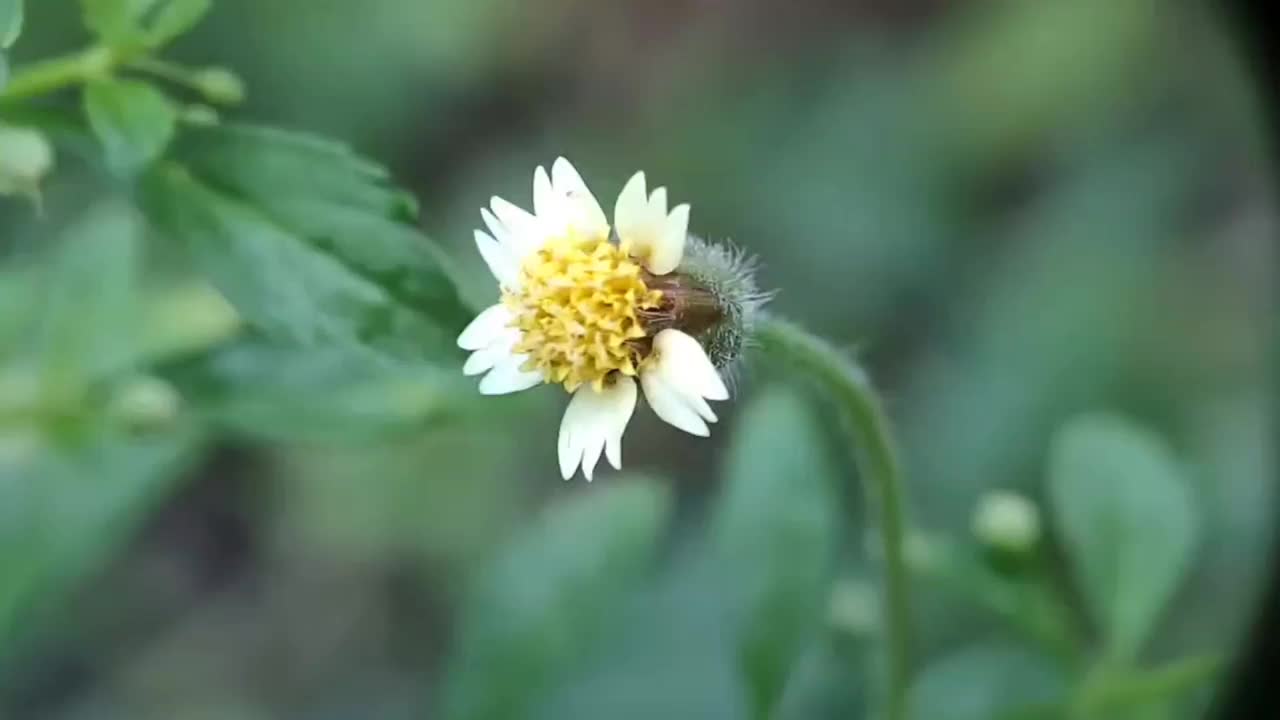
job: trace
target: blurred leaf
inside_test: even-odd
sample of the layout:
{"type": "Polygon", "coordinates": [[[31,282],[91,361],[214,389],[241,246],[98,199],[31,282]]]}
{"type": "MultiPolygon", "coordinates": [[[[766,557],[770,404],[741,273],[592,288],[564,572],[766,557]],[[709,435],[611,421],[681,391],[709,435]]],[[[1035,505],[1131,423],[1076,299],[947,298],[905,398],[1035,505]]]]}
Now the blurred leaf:
{"type": "Polygon", "coordinates": [[[164,44],[185,33],[197,24],[210,9],[211,0],[81,0],[83,19],[87,28],[101,39],[114,46],[140,46],[154,48],[164,44]]]}
{"type": "MultiPolygon", "coordinates": [[[[0,50],[6,49],[12,46],[21,33],[24,20],[24,0],[0,0],[0,50]]],[[[4,83],[0,79],[0,88],[4,83]]]]}
{"type": "Polygon", "coordinates": [[[549,508],[535,525],[510,542],[497,560],[478,580],[466,605],[445,697],[448,718],[455,720],[491,720],[526,717],[544,692],[581,657],[607,617],[630,592],[648,565],[669,512],[669,498],[663,487],[648,481],[614,482],[609,485],[592,487],[549,508]]]}
{"type": "Polygon", "coordinates": [[[782,696],[793,666],[822,621],[836,545],[838,499],[832,493],[839,475],[824,447],[823,433],[806,404],[790,391],[777,386],[765,391],[744,410],[744,417],[730,450],[726,487],[715,520],[719,548],[728,577],[730,596],[742,606],[738,624],[738,663],[748,686],[755,717],[768,718],[782,696]]]}
{"type": "Polygon", "coordinates": [[[68,231],[53,260],[42,288],[45,302],[41,312],[41,334],[38,359],[45,402],[59,406],[78,401],[93,380],[105,373],[122,371],[132,361],[136,305],[136,287],[140,252],[138,235],[140,228],[131,210],[118,206],[100,206],[90,212],[68,231]]]}
{"type": "Polygon", "coordinates": [[[8,265],[0,268],[0,362],[27,350],[28,335],[35,320],[30,310],[31,298],[38,296],[38,289],[44,279],[36,269],[28,266],[8,265]]]}
{"type": "Polygon", "coordinates": [[[103,79],[89,83],[84,90],[85,111],[91,127],[104,149],[108,166],[117,172],[127,175],[137,172],[160,157],[174,136],[177,122],[177,109],[164,94],[148,83],[131,80],[103,79]]]}
{"type": "Polygon", "coordinates": [[[31,620],[46,619],[57,605],[57,597],[110,556],[151,508],[167,491],[191,458],[198,439],[186,430],[164,436],[136,440],[104,433],[89,442],[66,448],[51,447],[32,463],[16,468],[0,465],[0,651],[13,650],[16,634],[30,629],[31,620]]]}
{"type": "Polygon", "coordinates": [[[934,114],[950,120],[938,128],[964,159],[979,163],[1000,161],[1055,132],[1059,134],[1100,115],[1107,117],[1118,115],[1114,107],[1142,91],[1149,73],[1140,72],[1153,56],[1153,42],[1163,17],[1141,2],[1113,2],[1109,0],[1081,0],[1069,3],[996,3],[973,5],[952,36],[944,37],[924,90],[935,104],[934,114]]]}
{"type": "Polygon", "coordinates": [[[624,600],[600,649],[575,674],[557,687],[531,717],[541,720],[560,720],[564,718],[608,718],[612,720],[651,720],[655,718],[696,718],[700,720],[739,720],[748,716],[747,697],[736,669],[720,563],[702,538],[676,546],[673,560],[655,580],[624,600]]]}
{"type": "Polygon", "coordinates": [[[204,351],[232,338],[242,325],[236,312],[218,292],[205,283],[191,283],[147,291],[143,300],[138,323],[140,331],[138,355],[152,362],[166,361],[185,355],[204,351]]]}
{"type": "Polygon", "coordinates": [[[1013,646],[992,644],[974,646],[953,653],[924,667],[911,689],[910,707],[912,716],[921,720],[989,720],[1014,713],[1024,707],[1037,707],[1064,702],[1067,692],[1066,684],[1059,670],[1044,658],[1013,646]]]}
{"type": "Polygon", "coordinates": [[[1184,707],[1188,694],[1214,680],[1220,674],[1221,662],[1216,656],[1197,655],[1177,659],[1155,668],[1141,668],[1102,667],[1096,670],[1082,688],[1076,700],[1083,717],[1131,718],[1136,711],[1146,708],[1154,708],[1153,717],[1168,717],[1168,712],[1158,713],[1159,709],[1177,701],[1177,707],[1184,707]]]}
{"type": "Polygon", "coordinates": [[[943,280],[952,290],[944,312],[951,315],[936,351],[925,356],[899,400],[906,457],[912,458],[913,475],[931,478],[928,496],[921,494],[916,508],[931,525],[951,520],[967,523],[967,514],[985,488],[1031,476],[1042,461],[1042,449],[1062,417],[1096,402],[1110,386],[1128,381],[1126,362],[1144,345],[1143,329],[1151,327],[1156,265],[1167,240],[1177,234],[1196,172],[1187,145],[1154,135],[1140,143],[1113,143],[1077,157],[1066,175],[1017,217],[1000,243],[1001,253],[960,279],[943,280]]]}
{"type": "Polygon", "coordinates": [[[407,206],[403,195],[385,187],[385,172],[336,145],[306,137],[265,130],[226,129],[196,133],[178,152],[188,166],[166,166],[151,174],[144,186],[143,206],[159,229],[188,245],[196,261],[248,322],[276,339],[303,345],[335,344],[374,350],[381,356],[412,362],[423,360],[457,362],[456,333],[469,319],[436,248],[404,222],[407,206]]]}
{"type": "Polygon", "coordinates": [[[96,35],[104,40],[118,42],[127,39],[137,28],[138,19],[156,0],[81,0],[82,15],[85,26],[96,35]]]}
{"type": "Polygon", "coordinates": [[[327,558],[329,562],[364,567],[421,558],[433,571],[452,578],[486,558],[503,535],[528,512],[528,493],[512,484],[511,475],[522,467],[522,439],[514,434],[476,432],[479,424],[451,422],[432,427],[430,432],[411,432],[395,437],[331,443],[313,442],[276,454],[281,492],[290,499],[280,510],[280,537],[293,546],[327,558]]]}
{"type": "Polygon", "coordinates": [[[1057,433],[1051,450],[1049,488],[1054,516],[1086,599],[1105,633],[1108,651],[1114,660],[1129,660],[1139,651],[1190,565],[1197,537],[1198,519],[1191,490],[1168,446],[1156,435],[1121,418],[1105,415],[1086,415],[1069,422],[1057,433]]]}
{"type": "Polygon", "coordinates": [[[396,432],[420,431],[431,422],[457,418],[476,406],[473,383],[453,369],[420,364],[409,366],[385,366],[337,348],[304,349],[248,340],[220,349],[179,371],[180,384],[190,389],[205,416],[225,429],[276,442],[353,443],[396,432]]]}
{"type": "Polygon", "coordinates": [[[148,38],[152,47],[165,44],[193,29],[201,21],[211,8],[211,0],[171,0],[164,2],[152,13],[147,31],[148,38]]]}

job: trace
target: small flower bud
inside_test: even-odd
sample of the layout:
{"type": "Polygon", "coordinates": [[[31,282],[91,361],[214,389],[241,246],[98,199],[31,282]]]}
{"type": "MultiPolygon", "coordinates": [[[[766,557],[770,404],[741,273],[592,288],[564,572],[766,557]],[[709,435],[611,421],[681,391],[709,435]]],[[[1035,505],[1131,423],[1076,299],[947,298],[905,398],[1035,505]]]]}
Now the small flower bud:
{"type": "Polygon", "coordinates": [[[245,88],[242,80],[232,72],[224,68],[211,67],[197,71],[194,77],[194,83],[198,90],[211,102],[220,104],[233,105],[243,102],[245,95],[245,88]]]}
{"type": "Polygon", "coordinates": [[[112,414],[130,427],[140,430],[152,430],[166,426],[177,417],[181,404],[181,399],[175,388],[165,380],[153,377],[145,376],[132,379],[120,386],[111,401],[112,414]]]}
{"type": "Polygon", "coordinates": [[[19,193],[35,196],[40,183],[53,167],[54,163],[53,149],[43,133],[33,129],[0,125],[0,194],[12,194],[19,193]]]}
{"type": "Polygon", "coordinates": [[[208,105],[198,103],[189,105],[183,108],[181,118],[184,122],[190,125],[200,127],[210,127],[218,125],[220,121],[220,117],[216,109],[208,105]]]}
{"type": "Polygon", "coordinates": [[[880,612],[880,598],[875,586],[865,581],[854,579],[844,579],[837,582],[833,588],[828,603],[828,622],[836,629],[855,635],[868,635],[874,633],[879,624],[880,612]]]}
{"type": "Polygon", "coordinates": [[[1022,495],[1006,491],[996,491],[985,494],[979,501],[972,519],[972,532],[979,541],[992,550],[1012,555],[1024,555],[1034,549],[1038,543],[1041,532],[1039,513],[1037,507],[1022,495]]]}

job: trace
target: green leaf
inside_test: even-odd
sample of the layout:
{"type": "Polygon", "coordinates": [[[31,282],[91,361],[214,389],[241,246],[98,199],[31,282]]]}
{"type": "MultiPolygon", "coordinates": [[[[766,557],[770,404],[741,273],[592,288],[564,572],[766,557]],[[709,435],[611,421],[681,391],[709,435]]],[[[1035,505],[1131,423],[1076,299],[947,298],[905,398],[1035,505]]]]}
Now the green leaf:
{"type": "Polygon", "coordinates": [[[148,83],[130,80],[104,79],[87,84],[84,93],[85,109],[91,128],[103,146],[108,166],[114,171],[126,175],[134,174],[160,157],[173,138],[176,129],[177,111],[174,105],[164,94],[148,83]]]}
{"type": "MultiPolygon", "coordinates": [[[[21,33],[24,21],[24,0],[0,0],[0,50],[10,48],[21,33]]],[[[1,78],[0,80],[0,87],[4,86],[1,78]]]]}
{"type": "Polygon", "coordinates": [[[111,43],[122,43],[136,36],[139,30],[140,19],[157,0],[81,0],[83,22],[88,29],[100,38],[111,43]]]}
{"type": "MultiPolygon", "coordinates": [[[[1158,667],[1148,668],[1101,667],[1095,670],[1077,693],[1076,703],[1084,717],[1132,717],[1132,712],[1145,708],[1157,708],[1177,700],[1179,707],[1185,707],[1189,695],[1207,686],[1221,675],[1222,663],[1218,657],[1210,655],[1193,655],[1170,661],[1158,667]]],[[[1155,716],[1163,717],[1166,713],[1155,716]]]]}
{"type": "Polygon", "coordinates": [[[534,526],[513,539],[473,587],[459,631],[457,651],[446,689],[446,718],[453,720],[494,720],[526,717],[546,690],[581,658],[601,625],[631,591],[648,566],[669,511],[669,497],[662,487],[651,482],[614,480],[607,486],[594,486],[549,508],[534,526]]]}
{"type": "Polygon", "coordinates": [[[211,0],[81,0],[83,20],[87,28],[102,40],[115,47],[137,46],[155,49],[182,35],[197,25],[211,7],[211,0]]]}
{"type": "Polygon", "coordinates": [[[725,641],[730,631],[719,563],[702,535],[676,544],[660,573],[622,603],[597,651],[527,716],[534,720],[562,720],[566,718],[607,718],[611,720],[653,720],[659,718],[710,720],[742,720],[749,712],[731,649],[725,641]]]}
{"type": "Polygon", "coordinates": [[[1055,520],[1088,603],[1105,634],[1108,651],[1113,659],[1129,660],[1138,652],[1191,564],[1198,530],[1198,519],[1191,490],[1169,448],[1158,436],[1121,418],[1102,414],[1078,417],[1059,430],[1051,450],[1049,488],[1055,520]]]}
{"type": "Polygon", "coordinates": [[[1061,704],[1066,697],[1067,687],[1060,670],[1044,658],[1017,647],[994,644],[973,646],[951,654],[928,665],[921,671],[911,689],[910,710],[912,717],[921,720],[988,720],[1015,713],[1024,708],[1034,708],[1061,704]]]}
{"type": "Polygon", "coordinates": [[[198,442],[196,436],[186,430],[162,436],[135,440],[104,434],[74,448],[50,448],[30,463],[17,468],[0,461],[0,652],[11,651],[19,634],[31,630],[32,620],[48,619],[57,602],[74,584],[116,550],[148,512],[171,488],[194,455],[198,442]]]}
{"type": "Polygon", "coordinates": [[[336,348],[305,349],[249,340],[222,348],[180,370],[176,379],[193,393],[190,401],[199,405],[205,417],[226,429],[256,438],[282,442],[310,442],[327,444],[357,443],[394,433],[420,432],[433,422],[460,419],[476,408],[474,385],[454,369],[422,365],[384,367],[336,348]]]}
{"type": "Polygon", "coordinates": [[[198,25],[211,8],[211,0],[171,0],[163,3],[151,13],[149,24],[146,29],[149,45],[153,47],[164,45],[185,34],[198,25]]]}
{"type": "Polygon", "coordinates": [[[133,359],[133,330],[135,321],[140,227],[131,209],[116,205],[103,205],[91,211],[68,231],[49,267],[43,287],[44,304],[39,313],[41,322],[37,366],[40,370],[45,401],[54,405],[74,404],[84,395],[90,383],[106,374],[124,370],[133,359]]]}
{"type": "Polygon", "coordinates": [[[453,340],[472,315],[459,298],[440,250],[405,221],[412,208],[403,194],[386,186],[386,172],[340,146],[308,137],[267,130],[232,128],[192,132],[176,152],[184,167],[170,166],[152,174],[144,186],[143,204],[156,227],[189,246],[197,263],[248,321],[274,339],[304,345],[336,344],[373,350],[398,361],[456,362],[458,353],[453,340]]]}
{"type": "Polygon", "coordinates": [[[358,156],[344,146],[315,137],[265,128],[223,127],[193,131],[182,149],[182,158],[195,174],[215,187],[263,209],[266,214],[307,240],[312,247],[341,259],[350,268],[379,285],[402,304],[460,330],[472,314],[459,300],[446,256],[410,223],[416,216],[416,205],[409,195],[389,185],[387,170],[358,156]]]}
{"type": "Polygon", "coordinates": [[[823,434],[811,411],[798,396],[778,386],[768,390],[744,409],[744,417],[730,449],[726,487],[715,518],[718,546],[729,581],[730,593],[740,605],[737,639],[738,660],[756,717],[769,718],[781,697],[793,667],[821,622],[836,550],[838,501],[833,492],[838,474],[824,445],[823,434]]]}

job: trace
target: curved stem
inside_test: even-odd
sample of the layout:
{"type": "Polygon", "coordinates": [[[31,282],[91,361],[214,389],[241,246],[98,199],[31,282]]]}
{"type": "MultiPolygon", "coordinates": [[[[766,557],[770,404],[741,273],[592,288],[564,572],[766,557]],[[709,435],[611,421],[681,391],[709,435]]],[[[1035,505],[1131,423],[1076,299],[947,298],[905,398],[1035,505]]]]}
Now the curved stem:
{"type": "Polygon", "coordinates": [[[878,507],[878,522],[885,559],[885,594],[887,671],[884,720],[905,720],[911,639],[908,570],[904,555],[905,518],[901,474],[888,423],[875,390],[863,370],[829,344],[792,323],[773,317],[762,321],[755,335],[765,352],[819,381],[839,407],[852,435],[855,457],[866,494],[878,507]]]}
{"type": "Polygon", "coordinates": [[[111,49],[99,46],[89,48],[72,54],[41,61],[14,69],[9,81],[0,92],[0,104],[5,104],[47,94],[68,87],[74,86],[108,73],[122,59],[111,49]]]}

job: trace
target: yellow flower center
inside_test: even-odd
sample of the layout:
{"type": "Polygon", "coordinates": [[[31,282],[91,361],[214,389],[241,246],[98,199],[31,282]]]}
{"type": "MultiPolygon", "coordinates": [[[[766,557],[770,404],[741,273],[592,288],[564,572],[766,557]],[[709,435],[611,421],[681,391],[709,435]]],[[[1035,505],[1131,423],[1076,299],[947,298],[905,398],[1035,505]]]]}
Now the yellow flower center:
{"type": "Polygon", "coordinates": [[[644,311],[657,309],[663,293],[647,288],[640,268],[622,248],[603,238],[557,237],[524,261],[520,269],[521,290],[504,293],[503,300],[514,316],[513,325],[523,334],[513,351],[529,355],[524,370],[540,370],[548,382],[562,383],[569,393],[588,382],[601,391],[611,371],[634,376],[643,358],[643,345],[636,342],[648,335],[642,317],[644,311]]]}

